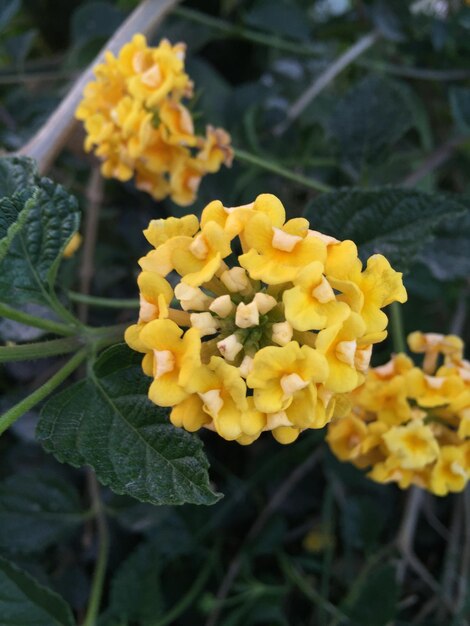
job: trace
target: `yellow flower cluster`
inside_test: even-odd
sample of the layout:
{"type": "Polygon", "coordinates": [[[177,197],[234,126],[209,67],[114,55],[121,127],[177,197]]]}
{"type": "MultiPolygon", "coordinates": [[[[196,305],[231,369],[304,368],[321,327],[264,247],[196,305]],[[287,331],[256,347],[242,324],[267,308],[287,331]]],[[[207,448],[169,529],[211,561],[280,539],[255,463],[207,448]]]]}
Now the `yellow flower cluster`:
{"type": "Polygon", "coordinates": [[[440,495],[462,491],[470,477],[470,362],[463,359],[463,342],[457,336],[415,332],[408,337],[410,351],[424,355],[422,367],[416,367],[408,356],[402,353],[394,355],[387,364],[368,370],[365,383],[352,394],[354,406],[350,414],[331,423],[328,428],[327,440],[332,451],[340,460],[350,461],[359,468],[372,467],[368,475],[379,483],[397,482],[402,489],[414,484],[440,495]]]}
{"type": "Polygon", "coordinates": [[[202,176],[218,171],[223,163],[230,167],[233,156],[229,135],[222,129],[207,126],[205,137],[195,135],[192,114],[180,101],[193,95],[193,84],[184,69],[185,45],[181,43],[172,46],[168,40],[162,40],[158,47],[149,47],[143,35],[137,34],[120,51],[117,58],[110,52],[106,52],[105,61],[94,68],[96,80],[87,84],[84,90],[83,98],[76,111],[76,119],[83,120],[86,132],[85,151],[93,150],[103,163],[101,169],[103,176],[128,181],[135,175],[136,186],[159,200],[169,195],[175,203],[185,207],[194,201],[202,176]]]}
{"type": "Polygon", "coordinates": [[[138,323],[128,328],[125,337],[130,347],[143,353],[143,371],[153,378],[148,395],[156,405],[172,407],[170,418],[173,424],[191,431],[204,427],[214,430],[225,439],[249,445],[264,431],[270,431],[279,443],[291,443],[303,429],[323,427],[344,406],[344,396],[363,382],[374,344],[385,339],[388,319],[381,309],[393,301],[406,301],[406,294],[401,277],[381,254],[370,257],[364,270],[353,241],[340,241],[310,229],[307,219],[297,218],[286,221],[285,208],[277,197],[263,193],[251,204],[229,208],[214,200],[204,208],[200,221],[194,216],[153,220],[144,234],[154,249],[139,261],[142,271],[138,278],[141,305],[138,323]],[[180,308],[169,308],[175,300],[180,308]]]}

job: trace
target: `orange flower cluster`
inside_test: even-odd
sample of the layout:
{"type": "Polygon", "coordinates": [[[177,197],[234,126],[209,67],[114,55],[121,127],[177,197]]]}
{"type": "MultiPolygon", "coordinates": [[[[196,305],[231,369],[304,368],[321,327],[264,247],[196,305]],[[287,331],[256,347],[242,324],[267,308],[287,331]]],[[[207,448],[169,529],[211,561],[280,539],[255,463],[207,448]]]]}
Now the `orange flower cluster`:
{"type": "Polygon", "coordinates": [[[207,173],[217,172],[223,164],[230,166],[233,158],[229,134],[222,129],[207,125],[205,137],[196,135],[192,116],[181,100],[193,96],[193,83],[184,71],[185,45],[180,43],[173,46],[165,39],[156,47],[149,47],[143,34],[136,34],[130,43],[123,46],[117,57],[107,51],[104,63],[97,65],[94,70],[96,80],[86,85],[83,99],[76,111],[76,117],[84,122],[86,132],[85,151],[93,151],[103,161],[101,169],[103,176],[128,181],[135,175],[136,186],[159,200],[169,196],[177,204],[185,206],[194,202],[202,177],[207,173]]]}
{"type": "Polygon", "coordinates": [[[462,491],[470,478],[470,362],[463,359],[463,341],[457,336],[416,332],[407,337],[411,352],[424,354],[422,367],[415,367],[411,359],[402,353],[393,356],[387,364],[369,370],[365,383],[352,394],[354,408],[349,415],[329,424],[327,439],[332,451],[340,460],[349,461],[359,468],[370,468],[369,477],[380,483],[397,482],[402,489],[414,484],[440,495],[462,491]]]}

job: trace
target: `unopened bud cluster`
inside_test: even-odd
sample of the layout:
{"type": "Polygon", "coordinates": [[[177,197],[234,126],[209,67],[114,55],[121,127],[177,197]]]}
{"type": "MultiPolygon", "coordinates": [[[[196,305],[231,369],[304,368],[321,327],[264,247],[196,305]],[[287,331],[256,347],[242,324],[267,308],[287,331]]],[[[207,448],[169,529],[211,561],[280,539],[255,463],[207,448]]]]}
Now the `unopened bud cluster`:
{"type": "Polygon", "coordinates": [[[199,221],[194,215],[152,221],[144,234],[154,248],[139,261],[142,271],[138,278],[141,306],[138,322],[126,331],[126,340],[132,348],[143,353],[143,371],[153,379],[149,389],[149,398],[159,406],[171,407],[170,419],[174,425],[193,431],[207,427],[226,439],[249,445],[264,431],[270,431],[280,443],[291,443],[305,429],[322,427],[331,420],[346,394],[362,384],[369,362],[373,345],[386,337],[387,318],[381,309],[394,301],[404,302],[406,296],[401,277],[382,255],[371,256],[364,269],[353,241],[340,241],[310,229],[307,219],[297,218],[286,221],[285,208],[275,196],[263,193],[251,204],[229,208],[217,200],[206,206],[199,221]]]}
{"type": "Polygon", "coordinates": [[[387,364],[369,370],[364,385],[352,394],[353,410],[349,415],[329,424],[327,440],[334,454],[341,460],[350,461],[359,468],[371,468],[368,475],[374,480],[381,483],[396,482],[402,488],[417,485],[439,495],[462,491],[470,478],[470,362],[463,359],[463,341],[456,336],[416,332],[407,337],[411,352],[423,355],[422,367],[416,367],[408,356],[402,353],[394,355],[387,364]]]}

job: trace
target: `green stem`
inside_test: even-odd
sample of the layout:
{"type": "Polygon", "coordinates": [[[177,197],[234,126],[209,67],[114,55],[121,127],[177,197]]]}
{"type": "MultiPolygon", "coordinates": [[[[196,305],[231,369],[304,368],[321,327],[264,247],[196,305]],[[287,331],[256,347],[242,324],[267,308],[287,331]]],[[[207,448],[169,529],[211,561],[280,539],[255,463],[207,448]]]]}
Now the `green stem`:
{"type": "Polygon", "coordinates": [[[169,624],[174,624],[177,618],[182,614],[193,604],[194,600],[198,597],[204,586],[214,565],[216,550],[214,549],[210,557],[196,579],[194,583],[185,596],[165,615],[160,619],[155,622],[152,626],[165,626],[169,624]]]}
{"type": "Polygon", "coordinates": [[[83,294],[71,291],[69,291],[68,294],[70,299],[76,302],[88,304],[92,306],[107,308],[128,309],[134,309],[139,308],[140,304],[138,299],[127,299],[107,298],[88,295],[83,294]]]}
{"type": "Polygon", "coordinates": [[[68,336],[76,334],[77,329],[70,325],[37,317],[33,315],[17,310],[5,304],[0,303],[0,315],[4,317],[20,323],[29,326],[45,330],[49,332],[61,335],[68,336]]]}
{"type": "Polygon", "coordinates": [[[339,620],[343,621],[345,619],[345,615],[326,599],[316,590],[315,586],[308,583],[305,576],[301,574],[285,555],[281,553],[278,557],[279,563],[285,578],[291,581],[314,605],[322,607],[334,617],[339,620]]]}
{"type": "Polygon", "coordinates": [[[390,313],[391,329],[394,351],[397,353],[406,352],[407,349],[406,344],[402,316],[402,309],[400,304],[394,301],[390,306],[390,313]]]}
{"type": "MultiPolygon", "coordinates": [[[[334,546],[330,543],[325,550],[323,556],[322,570],[320,584],[320,594],[323,600],[319,607],[319,623],[325,625],[327,621],[326,613],[329,601],[331,578],[334,555],[334,546]]],[[[334,537],[334,505],[332,488],[328,487],[324,496],[322,516],[322,531],[326,534],[334,537]]]]}
{"type": "Polygon", "coordinates": [[[57,372],[49,380],[20,402],[3,414],[0,418],[0,434],[10,427],[15,421],[54,391],[86,358],[88,350],[85,348],[78,352],[57,372]]]}
{"type": "Polygon", "coordinates": [[[100,495],[100,488],[94,472],[90,467],[88,474],[89,488],[92,502],[92,506],[96,514],[96,519],[99,545],[98,552],[98,556],[93,576],[90,597],[83,626],[96,626],[98,616],[101,602],[106,572],[109,554],[109,534],[105,511],[100,495]]]}
{"type": "Polygon", "coordinates": [[[79,338],[75,336],[34,343],[30,343],[18,345],[14,345],[0,346],[0,363],[5,362],[28,360],[69,353],[76,351],[79,347],[83,345],[79,338]]]}
{"type": "Polygon", "coordinates": [[[253,29],[248,29],[243,26],[239,26],[229,22],[189,8],[178,7],[173,10],[172,14],[188,20],[208,27],[223,33],[225,37],[230,37],[248,40],[258,44],[295,54],[299,54],[309,56],[313,56],[317,54],[314,48],[283,39],[268,33],[264,33],[253,29]]]}
{"type": "Polygon", "coordinates": [[[284,168],[273,162],[266,160],[263,158],[246,152],[235,147],[234,152],[235,157],[239,160],[254,165],[297,183],[303,186],[327,193],[333,189],[331,187],[315,179],[301,175],[284,168]]]}
{"type": "Polygon", "coordinates": [[[123,341],[123,336],[125,331],[129,325],[129,323],[124,323],[115,325],[95,328],[91,327],[86,327],[85,334],[89,341],[89,342],[93,344],[95,349],[100,349],[118,341],[123,341]]]}

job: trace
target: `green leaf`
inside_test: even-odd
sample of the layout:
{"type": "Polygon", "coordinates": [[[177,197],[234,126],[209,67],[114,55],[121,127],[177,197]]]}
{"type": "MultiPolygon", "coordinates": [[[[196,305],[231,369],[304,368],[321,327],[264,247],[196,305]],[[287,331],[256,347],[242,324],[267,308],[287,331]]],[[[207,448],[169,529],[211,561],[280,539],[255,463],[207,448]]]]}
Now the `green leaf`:
{"type": "Polygon", "coordinates": [[[137,623],[143,626],[152,626],[162,614],[165,606],[162,593],[160,579],[160,565],[161,555],[157,545],[161,542],[143,542],[121,565],[112,580],[109,607],[106,613],[105,623],[116,620],[126,623],[137,623]]]}
{"type": "Polygon", "coordinates": [[[7,27],[9,23],[18,12],[21,7],[21,0],[0,0],[0,32],[7,27]]]}
{"type": "Polygon", "coordinates": [[[25,204],[31,197],[35,187],[28,187],[16,193],[10,197],[4,197],[0,199],[0,261],[6,255],[11,244],[16,234],[20,231],[24,224],[28,215],[29,209],[25,209],[25,204]]]}
{"type": "Polygon", "coordinates": [[[451,109],[454,120],[458,130],[465,134],[470,134],[470,88],[460,87],[451,87],[449,94],[451,109]]]}
{"type": "Polygon", "coordinates": [[[399,595],[394,568],[390,565],[383,565],[370,571],[368,576],[364,579],[360,578],[357,580],[356,587],[352,589],[348,599],[340,608],[352,621],[354,626],[384,626],[392,621],[396,614],[399,595]]]}
{"type": "Polygon", "coordinates": [[[100,481],[118,493],[130,495],[140,500],[158,504],[181,504],[188,502],[199,504],[213,504],[221,497],[210,488],[207,471],[208,465],[200,440],[195,436],[172,426],[168,419],[168,411],[155,406],[146,397],[149,381],[142,373],[137,355],[121,344],[113,347],[103,353],[95,364],[87,379],[74,385],[51,399],[43,408],[37,433],[46,450],[53,453],[59,460],[77,466],[88,464],[94,468],[100,481]]]}
{"type": "Polygon", "coordinates": [[[98,38],[104,38],[108,39],[119,27],[125,14],[109,2],[99,1],[95,2],[90,2],[79,7],[73,14],[71,21],[71,37],[73,45],[78,45],[82,46],[98,38]]]}
{"type": "Polygon", "coordinates": [[[0,548],[21,552],[34,552],[39,551],[55,543],[82,522],[84,517],[81,509],[79,497],[76,491],[68,482],[53,474],[42,472],[29,472],[11,476],[0,484],[0,548]]]}
{"type": "Polygon", "coordinates": [[[353,87],[339,102],[332,113],[329,125],[331,134],[338,141],[341,159],[356,172],[360,173],[366,164],[381,158],[385,148],[394,144],[408,131],[413,124],[413,114],[410,110],[407,99],[403,94],[401,89],[397,88],[394,82],[378,76],[368,76],[353,87]]]}
{"type": "Polygon", "coordinates": [[[418,191],[395,188],[378,188],[373,190],[345,189],[321,195],[308,205],[304,215],[310,222],[312,228],[341,239],[352,239],[358,246],[363,259],[375,253],[383,253],[397,270],[406,271],[427,242],[432,239],[438,226],[444,218],[453,219],[468,214],[470,203],[460,196],[453,196],[445,194],[428,194],[418,191]]]}
{"type": "Polygon", "coordinates": [[[420,259],[428,268],[434,277],[439,280],[446,281],[458,279],[467,279],[470,274],[470,212],[466,212],[464,215],[449,220],[445,220],[438,229],[436,239],[426,246],[420,255],[420,259]]]}
{"type": "Polygon", "coordinates": [[[35,161],[27,157],[4,157],[0,159],[0,198],[13,195],[24,188],[29,187],[36,184],[38,180],[38,175],[35,161]]]}
{"type": "Polygon", "coordinates": [[[0,626],[74,626],[75,622],[68,604],[57,594],[51,590],[39,584],[36,580],[7,560],[0,556],[0,626]]]}
{"type": "Polygon", "coordinates": [[[245,17],[247,24],[263,31],[271,31],[281,36],[286,36],[296,40],[308,40],[310,34],[309,21],[304,11],[295,4],[285,0],[258,0],[250,10],[245,17]]]}
{"type": "Polygon", "coordinates": [[[20,224],[14,223],[10,225],[3,248],[0,242],[0,298],[5,302],[15,304],[26,302],[34,302],[51,304],[51,294],[64,248],[79,226],[79,217],[77,201],[60,186],[43,177],[30,196],[26,201],[22,210],[19,206],[28,191],[12,196],[10,203],[4,201],[4,205],[9,205],[10,216],[16,208],[20,224]]]}

